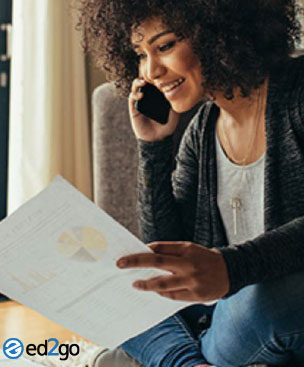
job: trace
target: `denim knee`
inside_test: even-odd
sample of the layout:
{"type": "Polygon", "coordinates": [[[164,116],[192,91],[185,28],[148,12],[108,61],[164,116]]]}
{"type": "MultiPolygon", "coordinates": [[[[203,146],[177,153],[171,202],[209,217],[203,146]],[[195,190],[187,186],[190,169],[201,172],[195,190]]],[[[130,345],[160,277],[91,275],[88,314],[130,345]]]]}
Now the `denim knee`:
{"type": "Polygon", "coordinates": [[[304,317],[302,312],[304,305],[304,271],[274,280],[246,287],[228,300],[229,309],[235,323],[239,323],[239,330],[244,330],[249,329],[265,341],[270,339],[277,340],[280,336],[303,330],[304,326],[304,317]]]}
{"type": "Polygon", "coordinates": [[[304,306],[304,271],[278,279],[246,287],[233,296],[219,302],[214,312],[211,327],[206,334],[202,336],[202,352],[209,362],[223,366],[231,366],[244,365],[255,358],[265,358],[261,361],[255,360],[253,362],[285,362],[292,354],[299,353],[299,349],[304,342],[304,315],[302,311],[304,306]]]}

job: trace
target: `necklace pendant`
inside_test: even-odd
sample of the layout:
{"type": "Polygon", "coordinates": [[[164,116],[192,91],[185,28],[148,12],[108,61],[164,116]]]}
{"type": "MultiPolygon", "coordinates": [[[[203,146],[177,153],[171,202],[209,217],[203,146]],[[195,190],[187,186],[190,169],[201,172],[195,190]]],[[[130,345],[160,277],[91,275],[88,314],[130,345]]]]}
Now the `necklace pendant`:
{"type": "Polygon", "coordinates": [[[237,197],[233,197],[230,202],[233,211],[233,215],[234,231],[234,235],[237,235],[237,213],[240,209],[242,205],[241,199],[237,197]]]}

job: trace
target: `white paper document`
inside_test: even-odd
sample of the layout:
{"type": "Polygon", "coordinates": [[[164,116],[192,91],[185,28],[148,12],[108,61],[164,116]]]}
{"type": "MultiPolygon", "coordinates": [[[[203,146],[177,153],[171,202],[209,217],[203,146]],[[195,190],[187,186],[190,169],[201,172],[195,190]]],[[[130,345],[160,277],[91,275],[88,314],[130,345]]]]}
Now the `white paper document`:
{"type": "Polygon", "coordinates": [[[131,286],[134,280],[145,279],[165,273],[156,269],[120,269],[116,267],[116,260],[124,255],[137,253],[152,252],[143,243],[99,208],[59,175],[55,180],[40,193],[0,223],[0,292],[48,317],[52,320],[100,345],[111,348],[144,331],[191,303],[173,301],[159,296],[155,293],[138,291],[131,286]]]}

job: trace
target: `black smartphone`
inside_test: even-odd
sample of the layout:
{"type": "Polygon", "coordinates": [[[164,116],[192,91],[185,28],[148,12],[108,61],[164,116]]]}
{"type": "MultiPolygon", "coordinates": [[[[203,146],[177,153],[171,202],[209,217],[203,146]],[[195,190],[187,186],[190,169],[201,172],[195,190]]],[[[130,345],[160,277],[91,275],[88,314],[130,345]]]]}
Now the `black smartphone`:
{"type": "Polygon", "coordinates": [[[135,108],[140,112],[146,116],[162,124],[166,124],[167,123],[171,106],[165,97],[163,93],[159,91],[156,87],[149,83],[138,89],[144,94],[143,98],[135,102],[135,108]]]}

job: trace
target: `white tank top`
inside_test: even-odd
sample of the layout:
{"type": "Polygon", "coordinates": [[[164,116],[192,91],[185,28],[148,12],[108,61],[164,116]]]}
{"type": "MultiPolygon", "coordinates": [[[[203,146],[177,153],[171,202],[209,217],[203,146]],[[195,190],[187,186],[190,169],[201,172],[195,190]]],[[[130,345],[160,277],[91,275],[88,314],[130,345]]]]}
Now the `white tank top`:
{"type": "Polygon", "coordinates": [[[264,232],[264,176],[265,152],[256,162],[243,166],[236,165],[228,159],[222,147],[216,133],[217,180],[218,190],[217,201],[226,231],[228,239],[230,245],[240,244],[248,240],[256,237],[264,232]],[[232,198],[236,198],[233,202],[232,198]]]}

